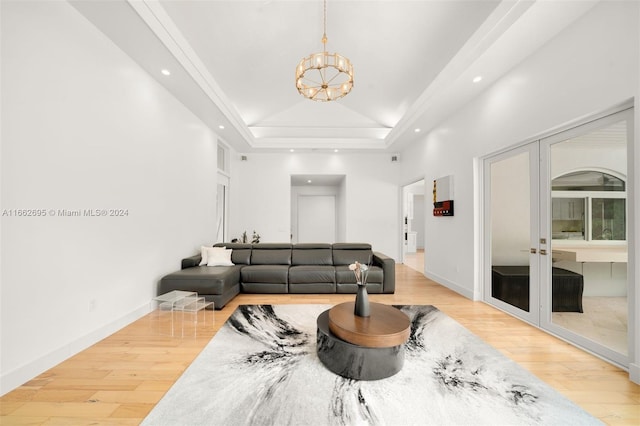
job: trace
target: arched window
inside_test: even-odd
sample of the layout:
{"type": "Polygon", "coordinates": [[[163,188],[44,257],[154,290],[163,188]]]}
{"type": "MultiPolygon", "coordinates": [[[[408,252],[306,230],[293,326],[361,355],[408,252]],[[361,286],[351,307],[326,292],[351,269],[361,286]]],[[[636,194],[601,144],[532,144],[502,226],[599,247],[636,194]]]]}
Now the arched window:
{"type": "Polygon", "coordinates": [[[617,177],[607,173],[598,171],[587,170],[568,173],[558,177],[552,180],[552,191],[562,190],[569,191],[625,191],[625,181],[617,177]]]}

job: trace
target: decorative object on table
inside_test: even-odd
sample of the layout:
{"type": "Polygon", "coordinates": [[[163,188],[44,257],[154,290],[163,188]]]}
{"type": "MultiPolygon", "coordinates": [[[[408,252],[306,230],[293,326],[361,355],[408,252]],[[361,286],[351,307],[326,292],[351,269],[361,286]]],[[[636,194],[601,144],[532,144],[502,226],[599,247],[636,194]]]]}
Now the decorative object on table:
{"type": "Polygon", "coordinates": [[[368,293],[366,289],[366,282],[370,266],[359,263],[357,260],[355,263],[349,265],[349,269],[353,271],[355,276],[358,287],[356,297],[354,309],[354,315],[362,317],[370,317],[370,306],[368,298],[368,293]]]}
{"type": "Polygon", "coordinates": [[[247,243],[251,242],[249,243],[256,244],[260,242],[260,240],[261,236],[254,230],[253,232],[251,241],[250,242],[246,231],[244,231],[241,235],[239,239],[235,239],[231,242],[247,243]]]}
{"type": "Polygon", "coordinates": [[[570,425],[601,425],[601,422],[435,307],[427,305],[395,306],[411,320],[411,336],[406,344],[404,366],[396,375],[376,381],[351,380],[337,375],[326,368],[316,354],[317,317],[332,306],[327,304],[279,305],[240,305],[194,361],[143,421],[142,425],[248,425],[252,424],[297,425],[311,424],[315,426],[364,424],[375,425],[570,425]]]}
{"type": "Polygon", "coordinates": [[[433,216],[454,216],[453,186],[453,176],[446,176],[441,178],[440,178],[433,181],[433,216]]]}
{"type": "Polygon", "coordinates": [[[349,59],[337,53],[328,53],[326,48],[327,38],[326,31],[327,9],[325,0],[324,3],[324,32],[321,41],[323,44],[323,51],[309,55],[301,60],[296,68],[296,88],[300,94],[309,99],[322,102],[333,101],[342,98],[350,92],[353,86],[354,78],[354,74],[353,67],[349,59]]]}

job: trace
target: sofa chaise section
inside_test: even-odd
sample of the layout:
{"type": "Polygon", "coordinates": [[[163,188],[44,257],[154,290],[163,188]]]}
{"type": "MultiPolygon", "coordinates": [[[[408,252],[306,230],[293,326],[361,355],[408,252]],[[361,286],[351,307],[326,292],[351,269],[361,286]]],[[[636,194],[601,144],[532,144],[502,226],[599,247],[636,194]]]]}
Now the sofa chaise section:
{"type": "Polygon", "coordinates": [[[243,265],[249,264],[252,245],[248,244],[231,243],[224,246],[233,250],[231,259],[234,266],[200,266],[201,258],[200,254],[183,259],[181,263],[181,270],[167,275],[162,278],[159,285],[158,294],[163,294],[174,290],[195,291],[200,296],[205,297],[205,300],[214,302],[215,309],[221,309],[240,292],[240,272],[243,265]]]}
{"type": "Polygon", "coordinates": [[[159,289],[159,294],[163,294],[175,290],[193,291],[198,293],[198,295],[204,297],[206,301],[213,301],[216,309],[221,309],[240,292],[240,287],[239,283],[241,266],[236,265],[234,266],[197,266],[183,269],[165,276],[161,279],[159,289]]]}

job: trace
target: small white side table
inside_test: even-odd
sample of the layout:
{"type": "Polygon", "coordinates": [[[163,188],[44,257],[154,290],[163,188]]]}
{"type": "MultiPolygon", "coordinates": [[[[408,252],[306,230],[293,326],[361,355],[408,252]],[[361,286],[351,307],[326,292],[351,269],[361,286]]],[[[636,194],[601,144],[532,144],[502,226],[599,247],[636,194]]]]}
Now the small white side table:
{"type": "Polygon", "coordinates": [[[169,324],[170,329],[167,334],[174,336],[184,337],[191,334],[195,337],[197,334],[197,328],[199,320],[199,315],[202,311],[202,320],[200,321],[206,325],[206,318],[205,309],[211,306],[213,308],[214,303],[206,301],[204,297],[199,297],[197,292],[175,290],[153,298],[154,301],[158,302],[157,316],[159,325],[166,322],[169,324]],[[170,318],[164,318],[166,314],[170,318]]]}

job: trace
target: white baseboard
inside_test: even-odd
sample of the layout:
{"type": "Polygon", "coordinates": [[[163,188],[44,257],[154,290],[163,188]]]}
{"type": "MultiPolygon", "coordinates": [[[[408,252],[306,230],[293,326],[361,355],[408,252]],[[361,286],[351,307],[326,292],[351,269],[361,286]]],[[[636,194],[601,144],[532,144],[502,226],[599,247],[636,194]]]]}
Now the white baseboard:
{"type": "Polygon", "coordinates": [[[151,303],[146,303],[124,316],[116,320],[49,353],[32,362],[5,373],[0,376],[0,396],[5,394],[34,378],[72,356],[114,333],[129,324],[147,314],[151,311],[151,303]]]}
{"type": "Polygon", "coordinates": [[[428,271],[423,272],[426,277],[442,285],[471,300],[474,300],[474,293],[473,289],[468,289],[439,276],[428,271]]]}
{"type": "Polygon", "coordinates": [[[631,381],[637,384],[640,384],[640,364],[636,364],[632,363],[629,366],[629,376],[631,381]]]}

